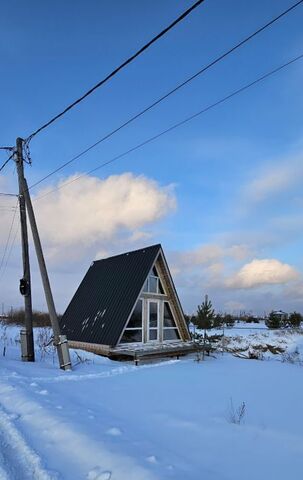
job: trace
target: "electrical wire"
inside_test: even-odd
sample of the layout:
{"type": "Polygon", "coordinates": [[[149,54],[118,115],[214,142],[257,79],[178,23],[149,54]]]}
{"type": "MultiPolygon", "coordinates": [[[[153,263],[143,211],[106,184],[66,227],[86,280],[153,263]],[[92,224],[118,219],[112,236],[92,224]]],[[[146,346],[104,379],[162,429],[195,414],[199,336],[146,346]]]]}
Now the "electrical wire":
{"type": "Polygon", "coordinates": [[[14,151],[9,157],[3,164],[0,168],[0,172],[1,172],[13,157],[14,155],[14,151]]]}
{"type": "Polygon", "coordinates": [[[124,157],[161,137],[187,123],[236,96],[269,77],[277,73],[303,58],[303,52],[302,54],[294,58],[274,69],[264,74],[253,81],[243,86],[217,101],[211,104],[199,111],[159,133],[137,145],[94,168],[80,175],[68,182],[66,182],[40,196],[37,197],[34,201],[41,199],[50,194],[55,192],[96,171],[124,157]]]}
{"type": "Polygon", "coordinates": [[[2,269],[2,268],[5,258],[8,248],[9,242],[11,237],[12,231],[16,216],[17,208],[19,200],[18,198],[17,202],[12,220],[10,227],[9,232],[5,246],[3,255],[2,256],[0,264],[0,274],[2,269]]]}
{"type": "Polygon", "coordinates": [[[107,134],[90,146],[78,154],[49,173],[29,187],[29,190],[33,188],[78,159],[128,125],[146,113],[183,87],[205,72],[226,57],[252,39],[257,35],[286,15],[300,4],[303,3],[303,0],[301,0],[290,7],[271,20],[231,48],[219,56],[214,60],[168,92],[138,113],[116,128],[107,134]]]}
{"type": "Polygon", "coordinates": [[[35,131],[25,140],[29,143],[33,137],[49,126],[90,95],[97,89],[103,85],[125,67],[132,62],[152,45],[167,33],[174,27],[183,20],[201,4],[206,0],[198,0],[189,8],[185,11],[170,24],[148,42],[144,45],[136,52],[116,68],[109,74],[95,85],[79,98],[69,105],[61,112],[55,116],[46,123],[40,127],[35,131]]]}
{"type": "Polygon", "coordinates": [[[20,227],[20,223],[18,223],[17,226],[10,248],[7,255],[5,263],[3,268],[2,273],[0,271],[0,282],[1,282],[5,274],[7,268],[8,262],[11,256],[13,248],[15,244],[18,232],[19,232],[20,227]]]}

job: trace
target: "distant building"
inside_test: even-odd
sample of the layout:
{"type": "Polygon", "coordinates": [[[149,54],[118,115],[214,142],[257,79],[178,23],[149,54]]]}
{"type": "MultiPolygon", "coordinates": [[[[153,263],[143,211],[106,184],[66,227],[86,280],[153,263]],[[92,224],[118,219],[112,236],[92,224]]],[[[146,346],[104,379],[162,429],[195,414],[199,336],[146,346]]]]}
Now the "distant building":
{"type": "Polygon", "coordinates": [[[282,311],[283,310],[277,310],[272,312],[281,322],[285,322],[288,318],[288,314],[287,313],[282,311]]]}
{"type": "Polygon", "coordinates": [[[115,358],[134,357],[139,354],[146,355],[171,355],[185,353],[194,349],[182,309],[161,245],[157,244],[146,248],[111,257],[93,262],[70,303],[60,322],[62,333],[66,335],[71,347],[80,348],[111,357],[115,358]]]}

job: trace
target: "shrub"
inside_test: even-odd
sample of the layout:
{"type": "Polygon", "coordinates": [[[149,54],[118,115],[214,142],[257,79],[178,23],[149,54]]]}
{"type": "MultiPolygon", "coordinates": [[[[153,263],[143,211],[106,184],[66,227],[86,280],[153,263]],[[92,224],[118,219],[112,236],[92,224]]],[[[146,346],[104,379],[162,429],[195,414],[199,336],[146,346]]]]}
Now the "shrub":
{"type": "Polygon", "coordinates": [[[266,326],[271,329],[278,329],[282,327],[283,323],[280,315],[272,311],[269,315],[267,319],[265,321],[266,326]]]}
{"type": "Polygon", "coordinates": [[[302,320],[303,319],[301,314],[297,312],[294,312],[290,314],[288,318],[288,325],[295,328],[296,327],[300,327],[302,320]]]}
{"type": "Polygon", "coordinates": [[[245,322],[248,323],[253,323],[255,322],[255,318],[251,315],[247,315],[249,316],[245,317],[245,322]]]}
{"type": "Polygon", "coordinates": [[[48,356],[52,356],[54,362],[55,351],[56,349],[53,344],[53,334],[51,329],[46,327],[40,327],[37,333],[36,342],[35,342],[38,349],[40,353],[40,359],[42,360],[46,358],[48,356]]]}
{"type": "MultiPolygon", "coordinates": [[[[25,323],[25,312],[23,308],[19,308],[21,309],[12,310],[8,316],[4,321],[7,324],[11,324],[23,326],[25,323]]],[[[33,326],[36,327],[47,327],[51,326],[49,315],[47,312],[44,312],[33,310],[33,326]]]]}
{"type": "Polygon", "coordinates": [[[223,318],[223,320],[224,324],[228,327],[233,327],[235,323],[235,319],[232,315],[228,314],[225,314],[223,318]]]}
{"type": "Polygon", "coordinates": [[[232,398],[230,400],[230,405],[228,415],[228,419],[230,423],[236,424],[240,425],[240,424],[244,423],[245,416],[246,412],[246,406],[245,402],[241,402],[241,403],[236,409],[234,406],[232,398]]]}
{"type": "Polygon", "coordinates": [[[300,367],[303,363],[300,357],[300,354],[298,348],[297,348],[292,352],[288,352],[282,353],[281,358],[282,363],[287,363],[300,365],[300,367]]]}
{"type": "Polygon", "coordinates": [[[0,323],[0,341],[3,347],[2,354],[4,356],[6,355],[6,351],[8,342],[7,329],[7,325],[0,323]]]}

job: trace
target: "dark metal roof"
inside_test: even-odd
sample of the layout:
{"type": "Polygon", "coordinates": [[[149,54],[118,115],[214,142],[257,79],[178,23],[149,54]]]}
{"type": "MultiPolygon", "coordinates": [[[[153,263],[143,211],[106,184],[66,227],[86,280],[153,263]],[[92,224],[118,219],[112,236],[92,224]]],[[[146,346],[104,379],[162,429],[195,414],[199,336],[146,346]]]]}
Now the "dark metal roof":
{"type": "Polygon", "coordinates": [[[146,248],[122,254],[93,262],[72,299],[60,322],[61,331],[71,340],[108,345],[116,345],[152,266],[161,248],[160,243],[146,248]]]}

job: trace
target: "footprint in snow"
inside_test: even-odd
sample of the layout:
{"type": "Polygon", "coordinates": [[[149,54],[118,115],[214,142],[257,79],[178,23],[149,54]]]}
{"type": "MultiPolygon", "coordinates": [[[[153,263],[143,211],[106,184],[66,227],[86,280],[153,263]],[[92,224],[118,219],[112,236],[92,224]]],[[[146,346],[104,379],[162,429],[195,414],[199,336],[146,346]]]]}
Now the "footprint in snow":
{"type": "Polygon", "coordinates": [[[112,475],[112,472],[110,471],[102,471],[101,467],[98,467],[98,466],[93,469],[87,474],[87,480],[110,480],[112,475]]]}
{"type": "Polygon", "coordinates": [[[123,433],[122,432],[118,427],[110,427],[112,428],[108,429],[106,433],[109,435],[114,436],[119,436],[123,433]]]}

